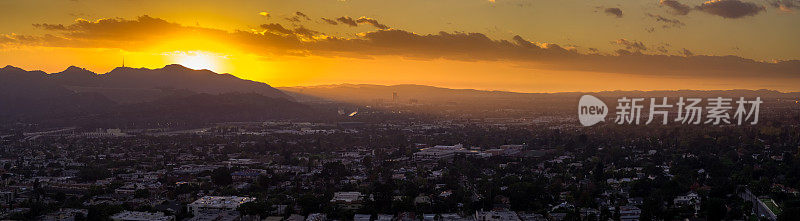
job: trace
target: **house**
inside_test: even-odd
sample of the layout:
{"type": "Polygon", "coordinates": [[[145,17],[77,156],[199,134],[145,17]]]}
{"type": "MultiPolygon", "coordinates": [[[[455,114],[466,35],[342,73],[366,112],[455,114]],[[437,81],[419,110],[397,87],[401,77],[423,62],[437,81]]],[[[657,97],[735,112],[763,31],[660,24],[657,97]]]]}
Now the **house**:
{"type": "Polygon", "coordinates": [[[363,193],[357,192],[335,192],[333,197],[330,202],[335,204],[341,208],[348,210],[353,210],[361,208],[364,197],[363,193]]]}
{"type": "Polygon", "coordinates": [[[327,215],[322,213],[312,213],[307,216],[306,221],[326,221],[327,219],[327,215]]]}
{"type": "Polygon", "coordinates": [[[370,221],[371,219],[371,215],[367,214],[355,214],[353,220],[356,221],[370,221]]]}
{"type": "Polygon", "coordinates": [[[634,206],[620,206],[619,208],[620,220],[623,221],[638,221],[640,217],[641,213],[641,211],[638,207],[634,206]]]}
{"type": "Polygon", "coordinates": [[[476,211],[475,215],[475,219],[478,221],[521,221],[515,212],[506,210],[494,211],[486,211],[480,210],[482,211],[476,211]]]}
{"type": "Polygon", "coordinates": [[[256,200],[256,198],[250,197],[226,196],[205,196],[201,198],[188,205],[187,206],[188,211],[196,216],[202,213],[212,213],[226,211],[235,211],[238,207],[240,205],[244,203],[251,202],[256,200]]]}
{"type": "Polygon", "coordinates": [[[697,193],[691,192],[690,192],[685,195],[674,197],[676,198],[672,202],[676,205],[682,206],[687,205],[693,205],[698,204],[700,203],[700,199],[697,193]]]}

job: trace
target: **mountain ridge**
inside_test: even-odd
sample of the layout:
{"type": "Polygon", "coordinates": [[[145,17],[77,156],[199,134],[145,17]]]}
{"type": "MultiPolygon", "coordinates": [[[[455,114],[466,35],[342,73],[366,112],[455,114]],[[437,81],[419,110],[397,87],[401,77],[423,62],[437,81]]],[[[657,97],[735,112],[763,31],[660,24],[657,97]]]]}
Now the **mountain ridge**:
{"type": "MultiPolygon", "coordinates": [[[[62,85],[72,89],[79,87],[81,92],[97,92],[103,94],[105,89],[139,89],[146,93],[151,93],[146,90],[157,89],[166,89],[187,90],[198,93],[220,94],[225,93],[255,93],[270,97],[291,99],[290,97],[266,83],[243,79],[227,73],[220,74],[206,69],[200,70],[191,69],[178,64],[171,64],[163,67],[154,69],[144,68],[118,67],[104,74],[98,74],[76,66],[71,66],[63,71],[49,74],[47,75],[62,85]]],[[[116,101],[124,103],[131,103],[122,97],[108,96],[116,101]]]]}

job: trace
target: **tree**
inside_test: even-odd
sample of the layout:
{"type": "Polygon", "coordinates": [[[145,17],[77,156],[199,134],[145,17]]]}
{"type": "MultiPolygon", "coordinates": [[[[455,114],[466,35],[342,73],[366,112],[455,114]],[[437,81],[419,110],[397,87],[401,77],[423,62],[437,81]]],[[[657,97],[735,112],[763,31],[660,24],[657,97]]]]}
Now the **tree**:
{"type": "Polygon", "coordinates": [[[272,207],[265,201],[260,200],[256,201],[253,201],[244,203],[240,205],[236,210],[245,215],[258,215],[263,217],[267,216],[268,208],[272,207]]]}
{"type": "Polygon", "coordinates": [[[220,167],[222,168],[218,168],[213,171],[211,177],[214,184],[221,186],[225,186],[230,185],[233,181],[231,175],[231,173],[229,169],[225,167],[220,167]]]}
{"type": "Polygon", "coordinates": [[[137,189],[136,191],[135,189],[134,196],[136,198],[148,198],[150,195],[150,193],[148,189],[137,189]]]}

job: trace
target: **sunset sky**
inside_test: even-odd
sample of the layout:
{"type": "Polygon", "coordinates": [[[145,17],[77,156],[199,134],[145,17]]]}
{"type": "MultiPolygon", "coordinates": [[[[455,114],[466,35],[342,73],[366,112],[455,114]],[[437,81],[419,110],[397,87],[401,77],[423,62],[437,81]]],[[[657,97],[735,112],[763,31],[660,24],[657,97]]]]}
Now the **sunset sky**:
{"type": "Polygon", "coordinates": [[[120,65],[124,57],[126,66],[155,68],[174,63],[197,69],[208,69],[278,86],[303,86],[346,83],[383,84],[419,84],[445,87],[534,92],[689,89],[769,89],[800,92],[800,0],[649,0],[645,1],[615,0],[602,1],[586,0],[314,0],[165,1],[145,0],[0,0],[0,66],[11,65],[26,69],[59,72],[73,64],[103,74],[120,65]]]}

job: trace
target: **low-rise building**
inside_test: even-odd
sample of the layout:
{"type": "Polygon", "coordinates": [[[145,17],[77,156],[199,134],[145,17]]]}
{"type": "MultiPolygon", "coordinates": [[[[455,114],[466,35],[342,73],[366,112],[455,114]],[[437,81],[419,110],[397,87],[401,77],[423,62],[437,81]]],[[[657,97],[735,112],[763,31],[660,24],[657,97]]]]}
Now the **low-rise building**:
{"type": "Polygon", "coordinates": [[[638,221],[640,217],[641,213],[641,211],[638,207],[634,206],[621,206],[619,207],[620,219],[622,221],[638,221]]]}
{"type": "Polygon", "coordinates": [[[161,212],[152,213],[148,212],[130,211],[122,211],[122,212],[112,215],[110,218],[115,221],[174,221],[176,217],[172,216],[168,216],[161,212]]]}
{"type": "Polygon", "coordinates": [[[353,210],[361,208],[364,196],[361,192],[335,192],[333,198],[329,202],[334,203],[341,208],[351,210],[353,210]]]}
{"type": "Polygon", "coordinates": [[[197,215],[204,212],[208,213],[209,212],[213,213],[220,211],[233,211],[237,209],[239,205],[244,203],[251,202],[256,200],[256,198],[250,197],[226,196],[205,196],[186,206],[190,213],[197,215]]]}

